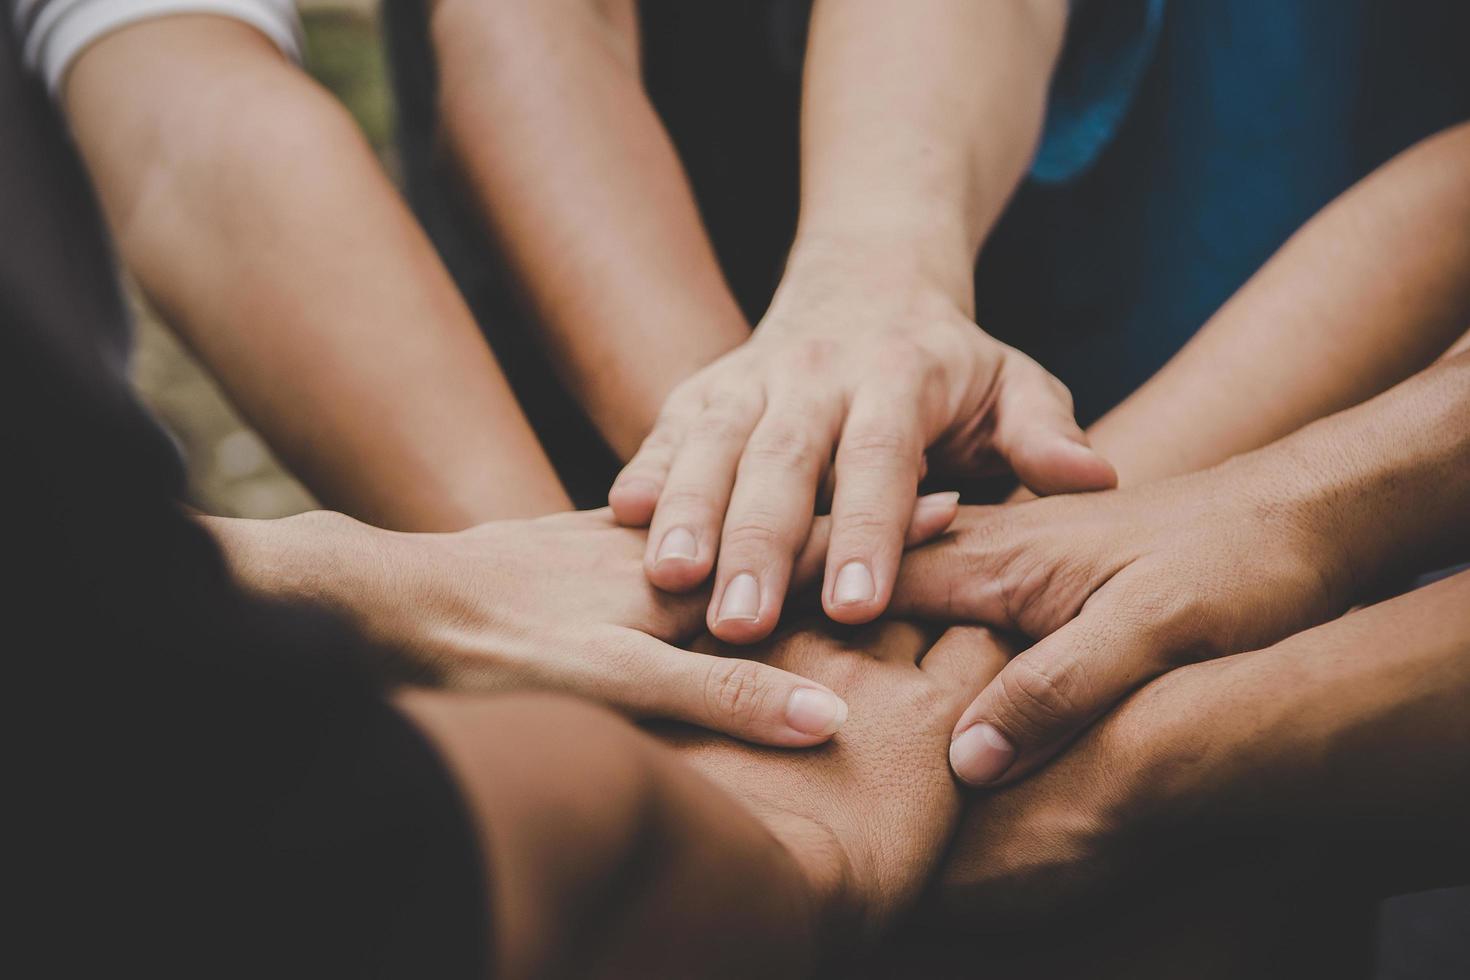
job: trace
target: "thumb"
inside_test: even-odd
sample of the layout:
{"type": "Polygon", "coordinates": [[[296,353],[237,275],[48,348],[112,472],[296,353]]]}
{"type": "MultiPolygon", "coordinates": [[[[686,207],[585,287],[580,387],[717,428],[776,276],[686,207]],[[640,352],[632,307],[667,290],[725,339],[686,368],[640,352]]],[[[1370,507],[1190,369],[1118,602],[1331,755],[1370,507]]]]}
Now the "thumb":
{"type": "Polygon", "coordinates": [[[1071,394],[1063,384],[1028,357],[1017,352],[1010,356],[994,411],[993,447],[1008,463],[1025,486],[1039,495],[1109,489],[1118,485],[1115,468],[1092,449],[1075,419],[1071,394]]]}
{"type": "Polygon", "coordinates": [[[785,747],[807,747],[825,742],[847,720],[848,708],[845,702],[825,686],[764,663],[692,652],[671,647],[646,635],[627,630],[624,652],[631,669],[615,670],[593,682],[611,686],[592,695],[636,717],[677,720],[758,744],[785,747]]]}
{"type": "Polygon", "coordinates": [[[969,785],[987,786],[1020,778],[1050,758],[1095,719],[1137,687],[1167,669],[1168,651],[1160,628],[1131,625],[1116,603],[1097,593],[1077,617],[1009,662],[961,715],[950,746],[950,762],[957,775],[969,785]]]}

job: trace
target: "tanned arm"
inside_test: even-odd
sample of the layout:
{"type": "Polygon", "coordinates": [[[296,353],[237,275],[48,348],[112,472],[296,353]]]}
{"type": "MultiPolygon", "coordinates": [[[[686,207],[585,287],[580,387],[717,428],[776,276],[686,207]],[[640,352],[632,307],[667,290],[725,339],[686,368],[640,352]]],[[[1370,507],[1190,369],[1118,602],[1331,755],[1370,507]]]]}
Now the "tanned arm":
{"type": "Polygon", "coordinates": [[[345,110],[249,25],[213,16],[174,16],[141,22],[109,34],[85,50],[72,67],[63,92],[66,112],[126,262],[161,313],[215,373],[244,413],[320,500],[372,523],[403,529],[453,529],[496,517],[529,516],[570,506],[463,301],[345,110]]]}
{"type": "Polygon", "coordinates": [[[670,390],[682,379],[749,337],[749,327],[724,280],[676,153],[641,84],[636,6],[631,0],[437,0],[432,15],[432,33],[439,64],[442,116],[449,145],[539,313],[558,369],[612,448],[625,460],[637,448],[670,390]]]}

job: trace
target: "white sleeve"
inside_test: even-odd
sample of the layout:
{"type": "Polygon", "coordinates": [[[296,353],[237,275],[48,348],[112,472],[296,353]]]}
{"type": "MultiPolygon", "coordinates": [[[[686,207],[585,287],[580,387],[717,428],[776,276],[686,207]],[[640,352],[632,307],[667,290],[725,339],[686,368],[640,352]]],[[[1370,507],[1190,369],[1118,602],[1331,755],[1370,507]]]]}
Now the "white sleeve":
{"type": "Polygon", "coordinates": [[[253,26],[276,44],[286,56],[299,63],[302,59],[303,34],[293,0],[18,0],[15,7],[16,33],[27,68],[40,73],[54,95],[74,60],[87,46],[119,28],[148,19],[177,14],[200,13],[229,17],[253,26]]]}

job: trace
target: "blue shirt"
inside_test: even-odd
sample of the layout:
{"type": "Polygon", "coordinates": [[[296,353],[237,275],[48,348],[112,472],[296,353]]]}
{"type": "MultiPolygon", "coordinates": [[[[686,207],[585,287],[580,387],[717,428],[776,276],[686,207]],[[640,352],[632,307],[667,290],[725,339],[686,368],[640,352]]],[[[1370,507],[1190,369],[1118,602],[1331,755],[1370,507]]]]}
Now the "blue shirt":
{"type": "Polygon", "coordinates": [[[1154,373],[1302,223],[1351,184],[1411,144],[1470,115],[1470,2],[1458,0],[1090,0],[1077,5],[1050,99],[1046,130],[1032,171],[982,253],[977,272],[977,317],[984,328],[1034,355],[1072,388],[1082,420],[1091,421],[1154,373]]]}

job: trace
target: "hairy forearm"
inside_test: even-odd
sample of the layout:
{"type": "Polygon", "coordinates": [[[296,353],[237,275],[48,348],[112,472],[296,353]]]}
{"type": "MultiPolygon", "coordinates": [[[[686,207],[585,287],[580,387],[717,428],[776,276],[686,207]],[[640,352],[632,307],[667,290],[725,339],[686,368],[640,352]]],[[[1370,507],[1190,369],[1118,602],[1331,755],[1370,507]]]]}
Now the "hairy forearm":
{"type": "Polygon", "coordinates": [[[564,699],[522,696],[485,701],[413,693],[399,703],[435,741],[455,775],[480,831],[490,895],[496,976],[805,976],[812,967],[815,947],[813,897],[789,850],[740,805],[643,734],[598,709],[564,699]]]}
{"type": "Polygon", "coordinates": [[[1003,0],[991,3],[948,0],[909,5],[883,0],[828,0],[815,5],[809,42],[803,103],[801,213],[792,270],[808,255],[848,249],[856,242],[910,266],[945,289],[966,311],[973,311],[973,265],[981,243],[1025,172],[1041,130],[1050,76],[1064,35],[1066,4],[1055,0],[1003,0]]]}
{"type": "Polygon", "coordinates": [[[446,135],[461,168],[537,310],[559,369],[613,449],[626,460],[645,436],[670,389],[697,369],[745,340],[750,330],[723,278],[677,156],[640,83],[636,11],[632,2],[595,3],[591,0],[438,0],[431,20],[440,69],[441,106],[446,135]]]}
{"type": "Polygon", "coordinates": [[[1408,150],[1335,201],[1294,236],[1162,371],[1090,430],[1091,441],[1118,469],[1124,483],[1145,482],[1199,469],[1273,441],[1311,421],[1367,399],[1430,364],[1470,325],[1470,125],[1461,125],[1408,150]]]}
{"type": "Polygon", "coordinates": [[[65,107],[125,260],[150,298],[215,373],[243,411],[322,501],[375,523],[408,529],[442,529],[563,509],[567,500],[453,284],[343,109],[250,28],[224,18],[179,16],[141,23],[110,35],[88,49],[72,70],[65,92],[65,107]]]}

